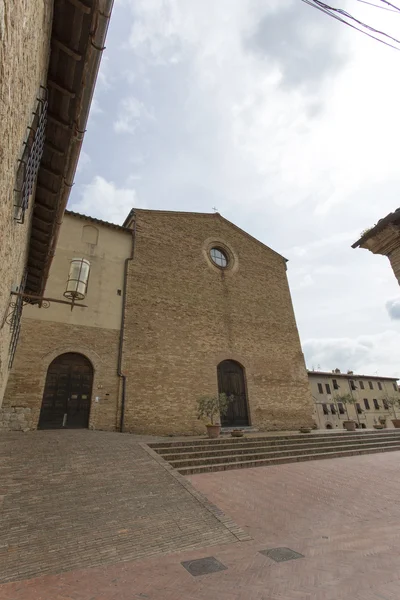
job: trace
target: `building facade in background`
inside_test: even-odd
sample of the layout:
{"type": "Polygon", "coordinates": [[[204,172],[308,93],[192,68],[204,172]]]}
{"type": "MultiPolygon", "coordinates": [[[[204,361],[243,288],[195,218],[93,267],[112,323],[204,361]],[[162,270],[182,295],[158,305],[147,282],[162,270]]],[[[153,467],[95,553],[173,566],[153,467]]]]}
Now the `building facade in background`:
{"type": "Polygon", "coordinates": [[[400,285],[400,208],[382,219],[372,228],[364,232],[360,239],[352,245],[353,249],[358,247],[370,250],[372,253],[384,255],[388,257],[395,275],[400,285]]]}
{"type": "Polygon", "coordinates": [[[17,346],[24,303],[40,304],[57,240],[60,224],[72,184],[83,138],[92,95],[111,11],[112,0],[78,2],[70,0],[48,0],[22,1],[0,0],[0,9],[0,275],[0,408],[17,346]]]}
{"type": "Polygon", "coordinates": [[[394,404],[393,400],[400,401],[400,394],[397,382],[398,378],[392,378],[354,374],[353,372],[341,373],[338,368],[331,372],[308,371],[309,382],[314,403],[314,419],[319,429],[343,429],[343,421],[350,419],[356,421],[356,426],[361,429],[369,429],[385,420],[385,425],[389,428],[393,427],[391,419],[400,417],[400,407],[394,404]],[[353,399],[353,403],[342,402],[341,397],[348,395],[353,399]]]}
{"type": "Polygon", "coordinates": [[[263,430],[295,429],[312,424],[312,402],[287,280],[285,259],[219,215],[143,210],[133,210],[122,227],[66,211],[45,294],[60,299],[65,288],[65,269],[73,257],[85,258],[91,265],[85,308],[75,307],[72,312],[55,303],[45,310],[34,306],[26,308],[22,322],[20,342],[7,388],[1,419],[3,427],[17,429],[80,427],[154,434],[195,434],[204,432],[204,424],[197,419],[197,400],[202,396],[225,392],[234,399],[222,424],[233,427],[251,425],[263,430]]]}

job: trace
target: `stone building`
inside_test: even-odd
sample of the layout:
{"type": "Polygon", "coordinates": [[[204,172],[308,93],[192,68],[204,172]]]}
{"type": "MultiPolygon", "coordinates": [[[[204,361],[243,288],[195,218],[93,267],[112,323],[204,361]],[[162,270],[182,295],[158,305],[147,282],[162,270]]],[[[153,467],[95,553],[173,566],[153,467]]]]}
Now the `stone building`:
{"type": "Polygon", "coordinates": [[[47,297],[63,298],[66,268],[73,256],[87,259],[91,265],[85,308],[75,307],[71,312],[52,302],[47,309],[29,306],[24,311],[20,340],[5,397],[1,420],[3,426],[13,429],[34,429],[38,427],[82,427],[156,434],[192,434],[204,432],[204,426],[197,418],[198,397],[224,391],[234,398],[223,424],[229,426],[251,425],[263,430],[295,429],[312,423],[312,402],[287,280],[285,259],[219,215],[145,210],[132,210],[122,227],[66,211],[46,290],[47,297]]]}
{"type": "Polygon", "coordinates": [[[400,207],[397,210],[378,221],[376,225],[370,229],[364,232],[360,239],[352,245],[353,249],[359,247],[370,250],[372,253],[384,255],[388,257],[395,275],[400,285],[400,207]]]}
{"type": "Polygon", "coordinates": [[[18,340],[23,303],[28,302],[40,304],[57,239],[59,227],[73,181],[110,14],[112,0],[0,0],[0,291],[0,407],[18,340]]]}
{"type": "Polygon", "coordinates": [[[343,429],[343,421],[351,419],[356,421],[356,427],[362,429],[369,429],[383,421],[388,428],[393,427],[391,419],[400,417],[400,407],[392,401],[400,401],[400,392],[397,384],[398,378],[394,378],[355,374],[351,371],[342,374],[338,368],[331,372],[308,371],[309,382],[314,404],[314,419],[319,429],[343,429]],[[353,403],[344,403],[340,397],[348,394],[353,398],[353,403]]]}

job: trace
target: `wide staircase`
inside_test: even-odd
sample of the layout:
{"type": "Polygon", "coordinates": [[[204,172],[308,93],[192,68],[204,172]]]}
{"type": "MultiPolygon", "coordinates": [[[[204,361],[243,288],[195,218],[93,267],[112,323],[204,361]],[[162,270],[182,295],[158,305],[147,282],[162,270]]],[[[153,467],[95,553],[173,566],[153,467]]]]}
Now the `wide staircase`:
{"type": "Polygon", "coordinates": [[[220,438],[215,440],[203,439],[152,443],[148,445],[182,474],[187,475],[200,473],[261,466],[275,465],[292,462],[342,457],[381,452],[400,451],[400,430],[392,429],[382,431],[344,432],[271,435],[237,438],[220,438]]]}

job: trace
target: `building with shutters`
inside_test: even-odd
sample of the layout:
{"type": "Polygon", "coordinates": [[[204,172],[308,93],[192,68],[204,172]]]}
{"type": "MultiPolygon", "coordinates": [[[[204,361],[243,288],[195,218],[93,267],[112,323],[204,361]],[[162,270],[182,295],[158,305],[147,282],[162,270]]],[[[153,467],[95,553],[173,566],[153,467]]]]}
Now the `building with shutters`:
{"type": "Polygon", "coordinates": [[[85,303],[87,307],[64,311],[62,305],[52,304],[46,309],[28,305],[22,318],[20,341],[6,391],[0,423],[8,429],[79,427],[153,434],[196,434],[204,432],[204,425],[197,418],[197,400],[202,396],[225,392],[234,399],[222,424],[231,427],[254,426],[261,430],[295,429],[312,424],[312,401],[286,274],[287,262],[283,257],[216,213],[211,214],[142,210],[132,210],[122,226],[66,211],[46,288],[47,296],[63,298],[66,267],[73,256],[83,258],[91,264],[85,303]]]}
{"type": "Polygon", "coordinates": [[[311,392],[314,403],[314,419],[319,429],[343,429],[343,421],[350,419],[355,420],[357,429],[369,429],[385,420],[385,426],[389,428],[393,427],[391,419],[396,417],[400,418],[400,406],[392,406],[392,399],[400,400],[400,394],[396,377],[380,377],[376,375],[364,375],[356,374],[351,371],[342,374],[338,368],[330,372],[308,371],[311,392]],[[354,399],[354,403],[348,404],[341,402],[340,397],[349,394],[354,399]]]}
{"type": "Polygon", "coordinates": [[[59,227],[73,181],[84,133],[113,0],[0,0],[0,240],[0,408],[18,344],[23,307],[27,303],[40,305],[59,232],[59,227]]]}

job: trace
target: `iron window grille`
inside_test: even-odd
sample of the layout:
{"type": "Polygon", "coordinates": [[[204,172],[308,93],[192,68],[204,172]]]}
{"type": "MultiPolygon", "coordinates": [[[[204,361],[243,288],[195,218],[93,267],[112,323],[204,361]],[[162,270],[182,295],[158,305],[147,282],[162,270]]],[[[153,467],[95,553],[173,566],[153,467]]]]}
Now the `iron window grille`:
{"type": "Polygon", "coordinates": [[[14,190],[14,201],[15,213],[14,217],[17,223],[24,224],[25,213],[29,204],[29,199],[33,192],[44,148],[46,121],[47,123],[47,90],[41,86],[40,91],[41,95],[37,99],[36,109],[33,115],[31,126],[29,126],[23,151],[22,156],[19,162],[16,179],[16,186],[14,190]]]}
{"type": "MultiPolygon", "coordinates": [[[[16,296],[16,300],[9,305],[12,309],[10,325],[10,329],[11,333],[9,349],[9,361],[8,366],[11,370],[14,359],[20,332],[22,311],[24,302],[22,297],[24,296],[20,295],[16,296]]],[[[27,277],[27,273],[25,272],[18,290],[22,294],[24,291],[27,277]]]]}

